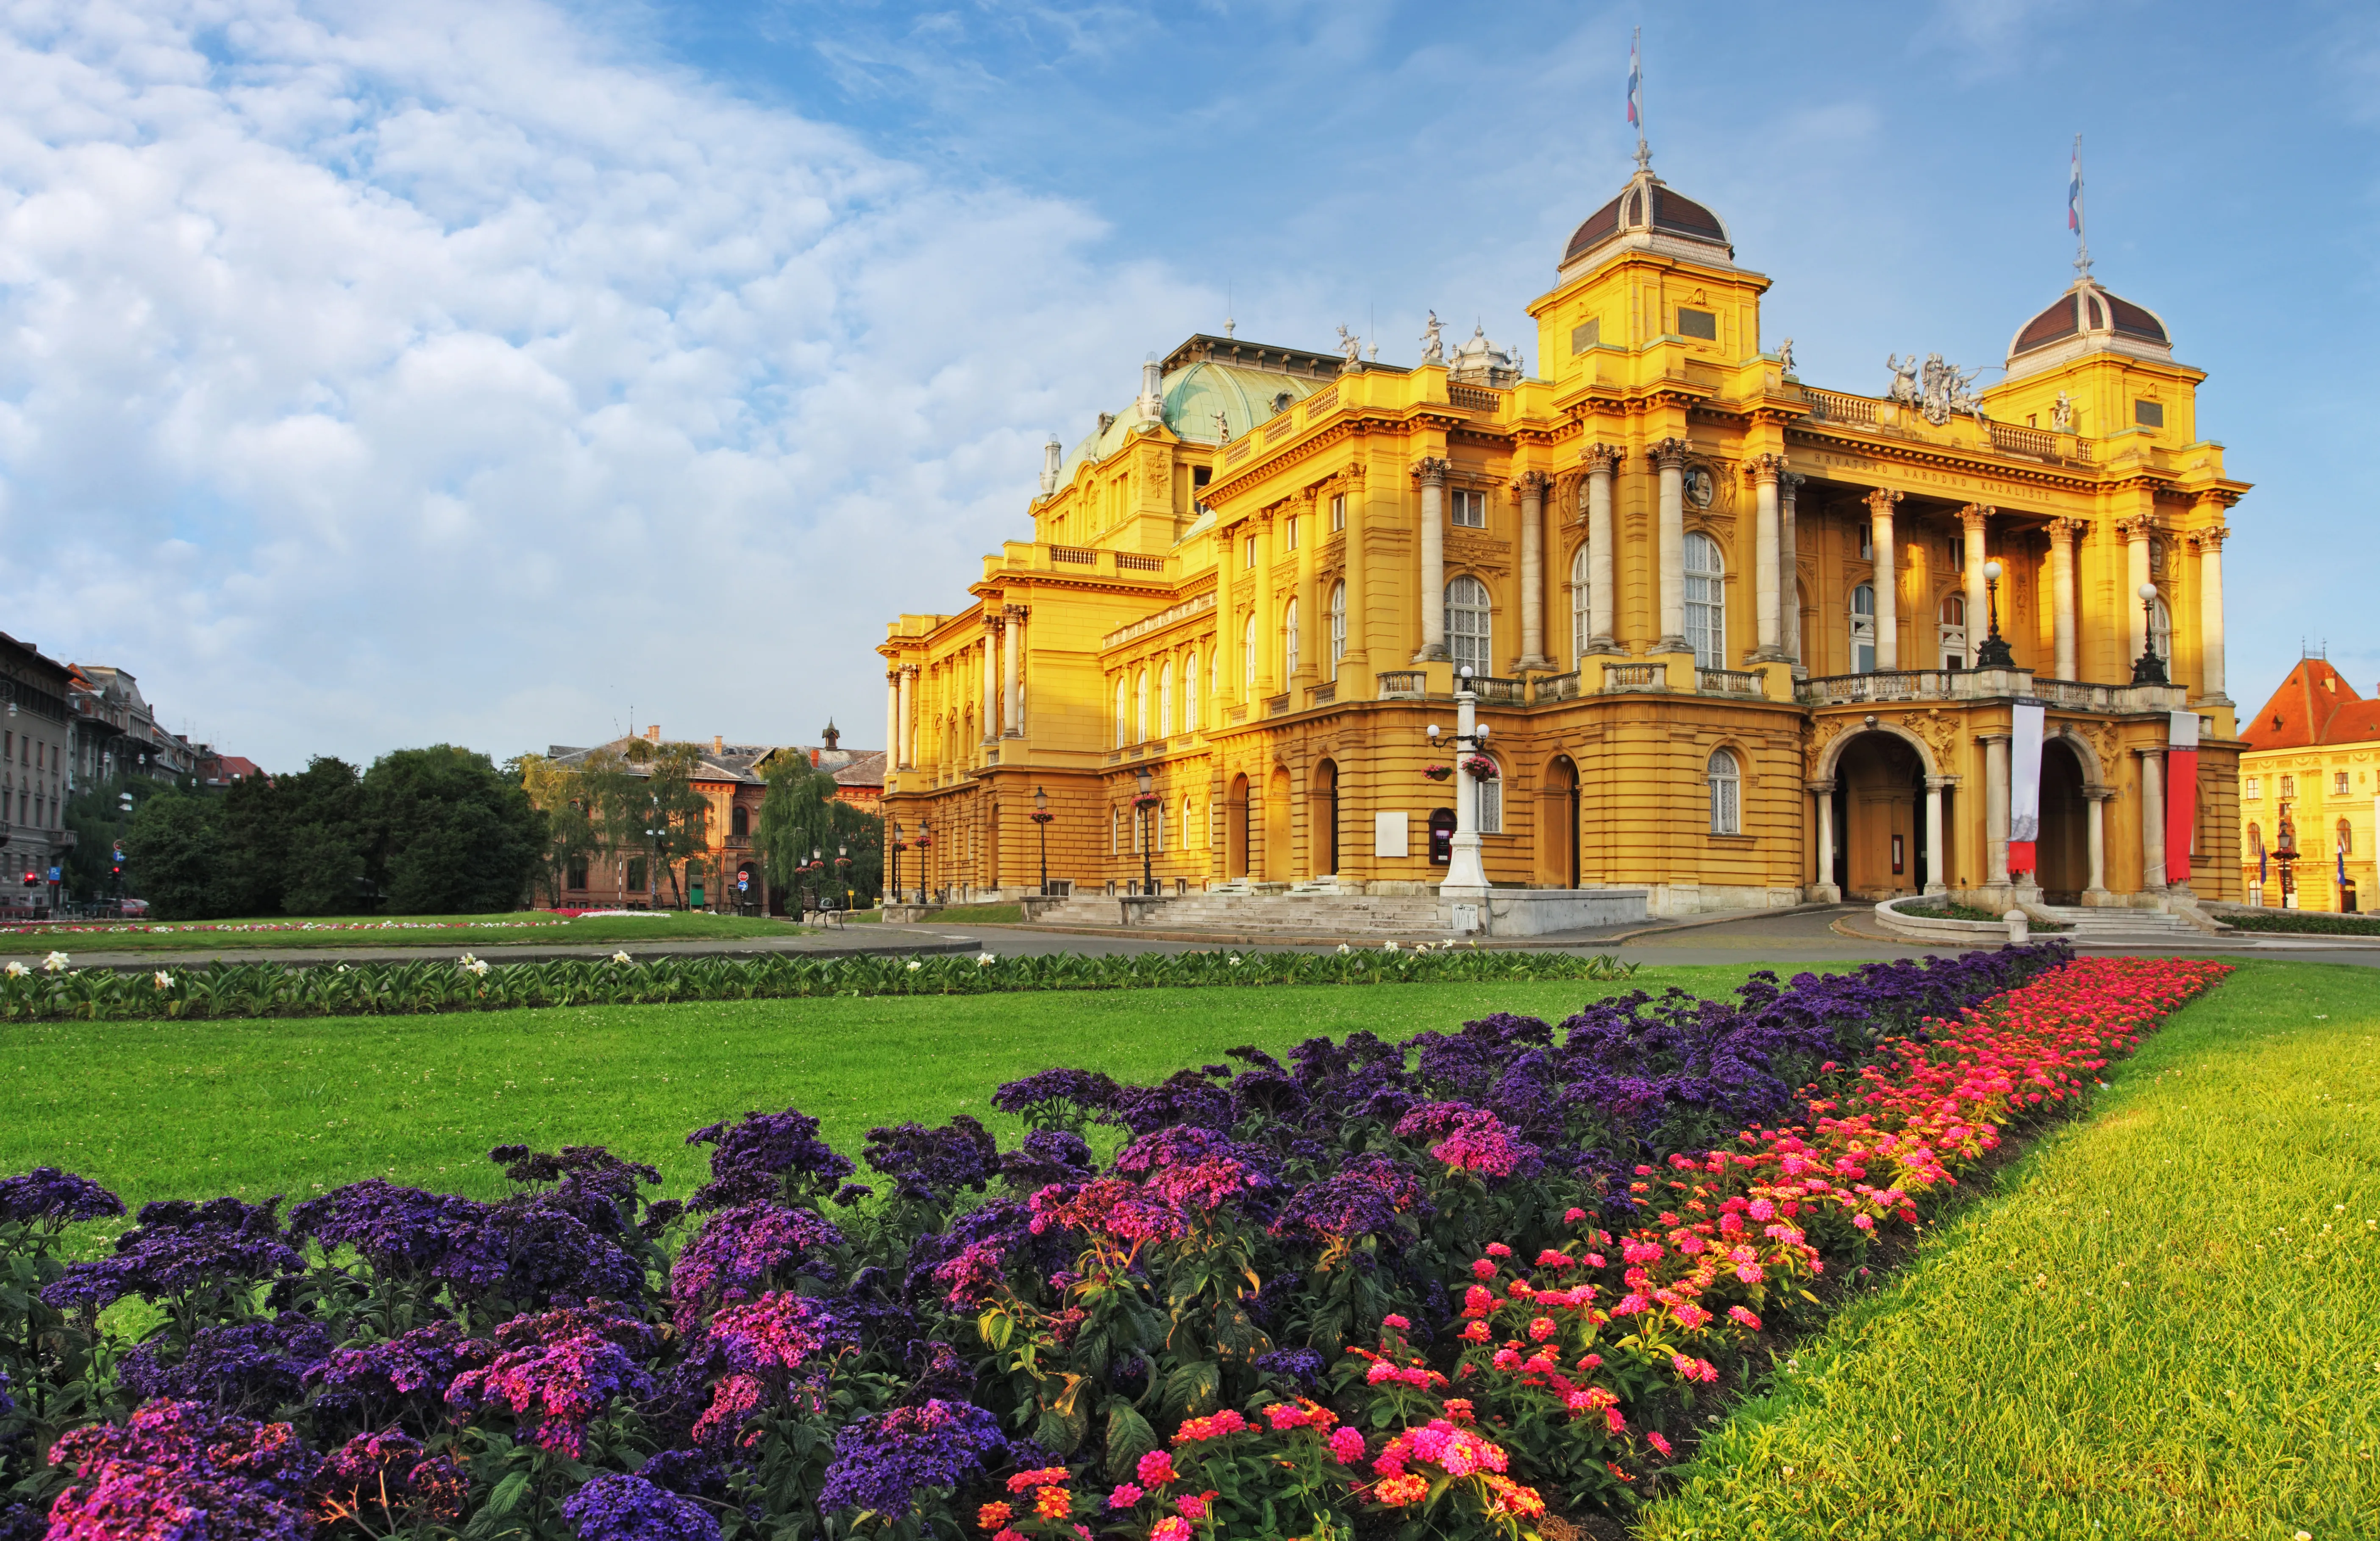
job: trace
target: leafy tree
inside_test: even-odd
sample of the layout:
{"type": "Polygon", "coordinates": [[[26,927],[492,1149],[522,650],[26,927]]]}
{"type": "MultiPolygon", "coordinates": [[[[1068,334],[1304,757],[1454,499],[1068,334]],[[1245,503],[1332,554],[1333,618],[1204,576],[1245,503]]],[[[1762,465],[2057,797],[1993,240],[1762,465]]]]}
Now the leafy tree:
{"type": "Polygon", "coordinates": [[[850,887],[863,903],[871,903],[881,891],[881,818],[837,800],[838,784],[831,774],[814,767],[800,753],[787,753],[771,759],[764,770],[767,786],[753,836],[770,886],[791,893],[797,882],[832,892],[850,887]],[[816,850],[828,864],[826,872],[804,879],[798,871],[816,850]],[[847,851],[854,864],[847,875],[838,875],[832,862],[839,848],[847,851]]]}
{"type": "Polygon", "coordinates": [[[616,773],[616,758],[607,750],[598,750],[577,768],[560,765],[543,756],[529,754],[519,757],[506,767],[509,772],[517,775],[532,806],[546,816],[546,835],[540,861],[552,903],[560,904],[570,868],[609,855],[603,814],[609,779],[616,773]]]}
{"type": "Polygon", "coordinates": [[[156,782],[120,776],[105,782],[86,784],[68,799],[64,816],[65,827],[75,833],[77,843],[67,851],[64,860],[66,892],[83,901],[111,901],[118,895],[118,876],[113,871],[115,845],[128,836],[133,818],[124,810],[120,796],[128,790],[140,801],[157,790],[156,782]]]}
{"type": "Polygon", "coordinates": [[[532,807],[520,783],[503,774],[487,756],[452,746],[442,745],[382,755],[360,779],[361,804],[369,842],[363,852],[366,875],[381,888],[390,907],[399,913],[469,913],[509,909],[520,903],[540,863],[545,839],[544,816],[532,807]]]}
{"type": "Polygon", "coordinates": [[[678,880],[683,862],[707,850],[706,823],[711,806],[691,779],[700,764],[700,750],[695,744],[677,742],[656,745],[643,739],[633,739],[627,746],[626,760],[644,774],[634,788],[622,788],[616,827],[623,843],[633,830],[638,852],[660,862],[668,871],[675,902],[683,908],[684,894],[678,880]]]}
{"type": "Polygon", "coordinates": [[[365,850],[370,839],[365,825],[361,781],[356,767],[333,757],[315,757],[303,773],[276,779],[275,792],[281,802],[284,847],[281,908],[288,914],[306,916],[359,913],[376,903],[365,881],[365,850]]]}
{"type": "Polygon", "coordinates": [[[287,843],[285,827],[287,799],[266,777],[251,777],[233,783],[217,799],[218,849],[209,911],[219,916],[266,916],[281,912],[287,843]]]}
{"type": "Polygon", "coordinates": [[[131,886],[150,902],[157,917],[171,920],[204,919],[217,914],[217,874],[224,850],[220,800],[199,794],[166,788],[151,795],[138,808],[126,840],[131,886]]]}

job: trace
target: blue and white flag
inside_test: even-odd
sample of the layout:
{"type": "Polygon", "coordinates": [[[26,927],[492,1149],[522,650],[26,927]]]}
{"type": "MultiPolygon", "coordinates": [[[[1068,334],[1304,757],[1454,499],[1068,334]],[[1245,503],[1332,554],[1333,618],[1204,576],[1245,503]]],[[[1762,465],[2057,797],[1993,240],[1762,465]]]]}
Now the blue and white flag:
{"type": "Polygon", "coordinates": [[[1632,45],[1626,103],[1627,122],[1642,130],[1641,114],[1642,79],[1639,45],[1641,39],[1641,27],[1632,34],[1632,45]]]}
{"type": "Polygon", "coordinates": [[[2083,183],[2080,156],[2080,134],[2075,139],[2070,166],[2068,216],[2068,226],[2070,232],[2082,236],[2083,227],[2082,200],[2083,183]]]}

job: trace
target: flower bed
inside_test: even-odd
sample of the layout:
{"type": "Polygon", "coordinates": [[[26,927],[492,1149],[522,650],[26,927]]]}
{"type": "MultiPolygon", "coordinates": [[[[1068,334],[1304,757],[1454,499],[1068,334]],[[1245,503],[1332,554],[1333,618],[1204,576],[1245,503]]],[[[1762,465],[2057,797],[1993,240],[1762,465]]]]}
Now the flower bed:
{"type": "Polygon", "coordinates": [[[1147,1087],[1060,1068],[1004,1085],[992,1098],[1031,1130],[1005,1153],[973,1119],[872,1131],[868,1183],[794,1110],[698,1129],[711,1178],[682,1202],[650,1197],[654,1171],[593,1147],[492,1151],[517,1191],[492,1204],[367,1182],[300,1204],[154,1203],[103,1260],[58,1262],[63,1227],[122,1212],[97,1186],[50,1170],[0,1182],[0,1241],[18,1283],[0,1294],[4,1476],[68,1535],[116,1534],[103,1517],[205,1511],[211,1536],[471,1532],[613,1538],[956,1534],[1144,1536],[1534,1533],[1549,1510],[1623,1509],[1648,1484],[1747,1336],[1815,1308],[1805,1287],[1912,1217],[2013,1124],[2070,1103],[2159,1015],[2228,971],[2215,963],[2065,958],[2057,944],[1779,982],[1759,975],[1731,1002],[1629,993],[1555,1025],[1502,1014],[1406,1041],[1309,1039],[1281,1063],[1253,1049],[1147,1087]],[[128,1352],[100,1341],[100,1312],[138,1296],[156,1329],[128,1352]],[[1098,1125],[1125,1141],[1103,1166],[1084,1136],[1098,1125]]]}

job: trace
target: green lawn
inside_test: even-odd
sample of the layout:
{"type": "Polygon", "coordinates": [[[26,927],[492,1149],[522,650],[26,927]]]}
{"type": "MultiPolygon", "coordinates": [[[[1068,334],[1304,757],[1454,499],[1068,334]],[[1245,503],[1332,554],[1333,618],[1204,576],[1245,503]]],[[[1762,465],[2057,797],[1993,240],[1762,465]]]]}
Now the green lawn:
{"type": "Polygon", "coordinates": [[[503,1186],[483,1153],[496,1143],[599,1143],[662,1167],[668,1194],[683,1195],[697,1179],[703,1154],[684,1146],[687,1131],[747,1110],[796,1106],[825,1120],[827,1136],[855,1155],[867,1127],[913,1118],[932,1123],[963,1110],[985,1119],[1011,1144],[1021,1131],[986,1105],[999,1082],[1063,1062],[1148,1081],[1250,1041],[1277,1051],[1310,1036],[1369,1029],[1391,1038],[1508,1009],[1559,1018],[1586,1001],[1634,987],[1723,993],[1743,978],[1744,967],[1645,969],[1631,982],[1281,987],[839,999],[552,1009],[436,1016],[211,1022],[51,1022],[0,1027],[0,1174],[52,1163],[85,1173],[136,1203],[156,1197],[310,1193],[370,1175],[489,1197],[503,1186]]]}
{"type": "Polygon", "coordinates": [[[783,920],[674,911],[570,918],[533,911],[478,916],[264,917],[192,922],[115,922],[18,928],[0,930],[0,953],[103,952],[188,952],[192,950],[410,946],[481,950],[510,945],[615,944],[662,940],[800,934],[801,928],[783,920]]]}
{"type": "Polygon", "coordinates": [[[1740,1407],[1700,1454],[1684,1494],[1652,1509],[1638,1532],[1645,1541],[1715,1538],[2032,1538],[2367,1537],[2380,1535],[2380,970],[2251,962],[2211,996],[2187,1008],[2115,1070],[2092,1118],[2049,1135],[1975,1205],[1947,1223],[1897,1282],[1845,1311],[1763,1396],[1740,1407]]]}

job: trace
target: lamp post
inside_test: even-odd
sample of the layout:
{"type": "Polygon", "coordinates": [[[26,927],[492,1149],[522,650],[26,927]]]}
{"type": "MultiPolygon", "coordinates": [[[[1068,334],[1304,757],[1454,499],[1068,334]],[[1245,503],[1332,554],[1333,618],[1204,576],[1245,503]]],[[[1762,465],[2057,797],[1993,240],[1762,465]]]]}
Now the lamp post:
{"type": "Polygon", "coordinates": [[[1459,672],[1456,694],[1458,718],[1454,749],[1456,757],[1456,829],[1451,842],[1449,868],[1442,888],[1486,890],[1488,885],[1481,858],[1481,841],[1477,827],[1475,779],[1468,762],[1479,753],[1482,735],[1475,722],[1475,694],[1472,686],[1472,668],[1465,664],[1459,672]]]}
{"type": "Polygon", "coordinates": [[[1145,896],[1153,894],[1152,858],[1151,842],[1149,838],[1150,808],[1155,799],[1152,791],[1152,774],[1145,764],[1138,769],[1136,776],[1137,793],[1135,801],[1144,870],[1142,892],[1145,896]]]}
{"type": "Polygon", "coordinates": [[[1045,899],[1049,893],[1049,880],[1047,868],[1047,828],[1055,816],[1050,810],[1046,789],[1037,786],[1034,797],[1035,810],[1029,817],[1039,827],[1040,893],[1045,899]]]}
{"type": "Polygon", "coordinates": [[[854,863],[848,853],[847,844],[838,843],[838,855],[835,863],[837,880],[844,889],[846,909],[851,908],[855,892],[850,884],[850,875],[854,863]]]}
{"type": "Polygon", "coordinates": [[[918,890],[917,904],[925,905],[930,880],[929,869],[931,841],[929,819],[920,819],[917,844],[921,854],[918,859],[920,886],[918,890]]]}
{"type": "Polygon", "coordinates": [[[1982,566],[1987,591],[1988,635],[1976,651],[1976,668],[2014,668],[2011,646],[2000,635],[1997,618],[1997,586],[2002,572],[2001,564],[1997,561],[1988,561],[1982,566]]]}
{"type": "Polygon", "coordinates": [[[2296,908],[2296,891],[2294,880],[2294,866],[2300,855],[2296,843],[2291,805],[2284,800],[2280,805],[2277,836],[2270,855],[2280,872],[2282,908],[2296,908]]]}
{"type": "Polygon", "coordinates": [[[2134,665],[2132,683],[2136,685],[2162,685],[2169,683],[2166,661],[2156,654],[2154,624],[2157,591],[2154,583],[2143,583],[2137,591],[2144,610],[2143,653],[2134,665]]]}
{"type": "Polygon", "coordinates": [[[888,830],[890,840],[890,869],[888,877],[887,892],[895,903],[902,892],[899,869],[899,854],[905,847],[901,826],[897,819],[888,820],[888,830]]]}

